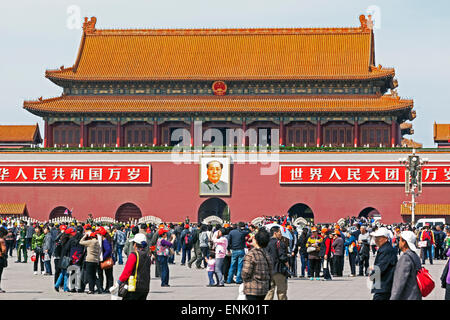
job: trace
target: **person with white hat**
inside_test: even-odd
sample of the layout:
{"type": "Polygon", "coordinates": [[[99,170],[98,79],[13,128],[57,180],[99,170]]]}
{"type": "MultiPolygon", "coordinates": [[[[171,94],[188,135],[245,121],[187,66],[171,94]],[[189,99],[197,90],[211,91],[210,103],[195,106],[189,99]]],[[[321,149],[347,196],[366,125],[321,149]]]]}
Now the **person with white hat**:
{"type": "Polygon", "coordinates": [[[127,282],[129,283],[129,278],[133,276],[136,282],[134,291],[129,290],[123,299],[124,300],[146,300],[149,291],[150,283],[150,275],[151,257],[147,248],[147,237],[143,233],[138,233],[129,241],[133,243],[133,251],[129,255],[126,264],[118,281],[118,285],[127,282]]]}
{"type": "Polygon", "coordinates": [[[384,227],[381,227],[371,235],[375,236],[375,241],[378,249],[374,264],[370,271],[370,276],[373,280],[375,282],[371,291],[373,294],[373,300],[388,300],[390,299],[395,267],[397,263],[397,251],[393,248],[389,239],[390,235],[389,230],[384,227]]]}
{"type": "Polygon", "coordinates": [[[422,295],[418,286],[416,278],[417,272],[421,267],[421,261],[416,252],[417,249],[415,245],[416,237],[412,231],[404,231],[400,233],[399,242],[399,248],[402,253],[396,266],[394,276],[390,300],[422,300],[422,295]]]}

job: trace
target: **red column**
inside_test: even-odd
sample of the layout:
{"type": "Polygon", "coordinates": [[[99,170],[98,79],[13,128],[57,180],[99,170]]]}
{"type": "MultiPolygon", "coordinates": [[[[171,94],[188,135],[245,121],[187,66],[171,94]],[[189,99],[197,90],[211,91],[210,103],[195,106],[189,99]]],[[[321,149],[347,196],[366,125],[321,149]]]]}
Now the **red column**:
{"type": "Polygon", "coordinates": [[[194,144],[194,120],[191,121],[190,130],[190,146],[192,146],[193,148],[194,144]]]}
{"type": "Polygon", "coordinates": [[[396,138],[397,137],[396,122],[397,121],[393,120],[391,126],[391,144],[392,148],[393,146],[394,148],[397,143],[396,138]]]}
{"type": "Polygon", "coordinates": [[[48,130],[49,128],[48,121],[45,121],[44,130],[44,148],[48,148],[49,147],[48,143],[50,141],[48,140],[49,136],[49,130],[48,130]]]}
{"type": "Polygon", "coordinates": [[[81,147],[85,147],[85,126],[84,121],[81,121],[80,126],[80,139],[79,143],[81,147]]]}
{"type": "Polygon", "coordinates": [[[285,137],[284,122],[282,121],[280,121],[279,130],[279,144],[280,146],[284,146],[285,144],[285,137]]]}
{"type": "Polygon", "coordinates": [[[49,134],[48,143],[49,147],[53,147],[54,146],[53,131],[54,124],[49,124],[48,129],[48,136],[49,134]]]}
{"type": "Polygon", "coordinates": [[[153,127],[153,143],[156,147],[158,144],[158,126],[157,121],[155,121],[153,127]]]}
{"type": "Polygon", "coordinates": [[[317,121],[316,129],[317,147],[320,147],[322,144],[322,134],[321,134],[322,132],[320,120],[317,121]]]}
{"type": "Polygon", "coordinates": [[[354,147],[358,147],[359,145],[359,126],[357,121],[355,121],[354,128],[354,147]]]}
{"type": "Polygon", "coordinates": [[[119,120],[117,124],[116,135],[116,143],[118,147],[122,147],[122,128],[121,123],[119,120]]]}
{"type": "Polygon", "coordinates": [[[242,146],[244,146],[245,148],[246,144],[246,135],[247,127],[245,119],[242,124],[243,135],[242,140],[242,146]]]}

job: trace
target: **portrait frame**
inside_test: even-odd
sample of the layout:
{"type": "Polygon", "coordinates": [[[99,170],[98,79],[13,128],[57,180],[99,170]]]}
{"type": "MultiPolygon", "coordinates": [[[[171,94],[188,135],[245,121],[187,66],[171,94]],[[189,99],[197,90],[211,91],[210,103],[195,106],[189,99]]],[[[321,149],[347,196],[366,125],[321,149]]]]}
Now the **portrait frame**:
{"type": "Polygon", "coordinates": [[[199,196],[231,196],[231,158],[228,156],[201,156],[199,160],[199,196]],[[213,185],[209,179],[208,173],[207,164],[215,161],[220,163],[223,167],[221,169],[222,172],[219,181],[216,185],[217,186],[213,185]],[[213,189],[216,188],[217,190],[213,189]]]}

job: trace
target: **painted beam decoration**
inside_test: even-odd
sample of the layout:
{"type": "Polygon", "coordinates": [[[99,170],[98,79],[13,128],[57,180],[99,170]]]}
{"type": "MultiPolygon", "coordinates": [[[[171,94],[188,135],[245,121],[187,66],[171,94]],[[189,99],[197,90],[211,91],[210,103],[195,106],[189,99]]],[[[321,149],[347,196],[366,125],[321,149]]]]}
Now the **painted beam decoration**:
{"type": "MultiPolygon", "coordinates": [[[[279,176],[279,183],[282,184],[405,184],[405,167],[400,165],[369,165],[365,164],[345,165],[335,165],[328,164],[324,165],[280,165],[279,176]]],[[[450,166],[436,165],[438,166],[425,166],[422,170],[422,182],[425,184],[450,184],[450,166]]]]}
{"type": "Polygon", "coordinates": [[[147,165],[130,163],[124,164],[99,164],[73,163],[69,164],[53,163],[48,163],[40,165],[35,163],[31,164],[4,165],[0,163],[0,185],[3,184],[151,184],[151,166],[147,165]]]}

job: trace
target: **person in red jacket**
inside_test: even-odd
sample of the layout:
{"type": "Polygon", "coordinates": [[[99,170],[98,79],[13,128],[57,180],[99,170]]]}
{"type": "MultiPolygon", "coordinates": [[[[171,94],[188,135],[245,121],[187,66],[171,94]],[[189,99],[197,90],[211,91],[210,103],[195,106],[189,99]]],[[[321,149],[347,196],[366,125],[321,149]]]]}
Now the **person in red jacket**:
{"type": "Polygon", "coordinates": [[[332,249],[333,237],[331,231],[326,228],[325,227],[322,231],[323,242],[322,243],[323,248],[321,248],[321,255],[323,255],[323,272],[324,280],[332,280],[332,278],[330,272],[330,267],[333,248],[332,249]]]}
{"type": "Polygon", "coordinates": [[[119,285],[128,281],[132,275],[136,277],[136,282],[135,291],[131,292],[129,291],[122,300],[146,300],[149,291],[150,283],[150,273],[151,257],[147,248],[147,239],[144,234],[138,233],[134,238],[130,240],[133,244],[133,251],[129,255],[123,271],[118,281],[119,285]]]}
{"type": "Polygon", "coordinates": [[[430,229],[430,225],[427,223],[424,228],[425,229],[421,231],[419,238],[419,242],[423,242],[424,244],[426,241],[426,246],[422,246],[421,248],[422,252],[422,263],[424,266],[428,255],[428,257],[431,265],[433,264],[432,249],[433,246],[435,246],[435,241],[434,234],[430,229]]]}

